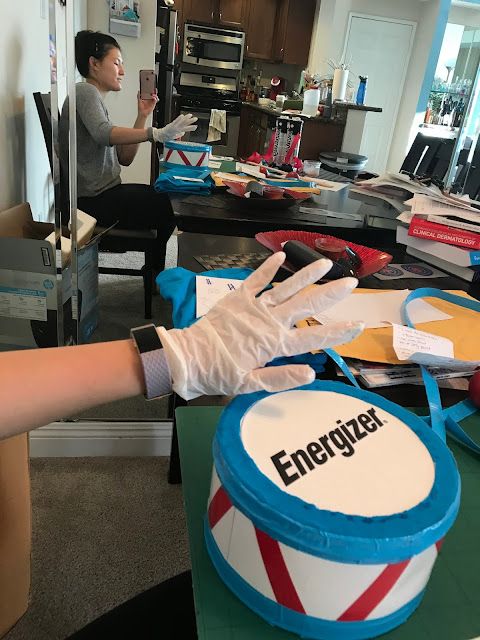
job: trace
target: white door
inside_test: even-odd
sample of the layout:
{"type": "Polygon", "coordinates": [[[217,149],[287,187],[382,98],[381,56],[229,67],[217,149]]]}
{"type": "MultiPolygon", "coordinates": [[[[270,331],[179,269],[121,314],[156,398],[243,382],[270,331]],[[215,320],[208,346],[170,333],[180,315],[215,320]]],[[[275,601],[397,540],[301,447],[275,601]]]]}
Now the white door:
{"type": "Polygon", "coordinates": [[[382,107],[382,113],[367,113],[360,153],[369,157],[366,169],[382,174],[385,170],[407,70],[415,31],[415,23],[403,21],[396,21],[380,17],[355,14],[350,14],[343,59],[347,61],[351,60],[351,80],[358,86],[358,75],[368,76],[365,104],[369,106],[382,107]]]}

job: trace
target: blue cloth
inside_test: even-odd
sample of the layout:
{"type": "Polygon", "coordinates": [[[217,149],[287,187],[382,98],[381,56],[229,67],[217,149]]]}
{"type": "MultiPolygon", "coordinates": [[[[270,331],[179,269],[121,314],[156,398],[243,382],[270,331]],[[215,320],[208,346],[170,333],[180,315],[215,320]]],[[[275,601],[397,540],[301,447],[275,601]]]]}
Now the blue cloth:
{"type": "Polygon", "coordinates": [[[209,195],[215,183],[211,177],[209,169],[201,169],[194,167],[185,167],[179,166],[174,168],[170,168],[160,173],[154,184],[154,189],[159,192],[177,192],[199,194],[209,195]],[[180,178],[190,178],[201,179],[203,182],[191,182],[180,178]]]}
{"type": "MultiPolygon", "coordinates": [[[[156,279],[161,295],[172,303],[173,309],[172,315],[174,327],[182,329],[191,325],[196,321],[196,285],[195,276],[199,275],[223,278],[245,280],[254,270],[247,268],[234,268],[210,270],[197,274],[181,267],[164,270],[158,275],[156,279]]],[[[266,366],[281,366],[287,364],[308,364],[318,373],[323,372],[325,362],[327,358],[324,353],[317,354],[308,353],[295,356],[276,358],[266,366]]]]}
{"type": "Polygon", "coordinates": [[[156,279],[161,295],[172,303],[173,311],[172,315],[174,327],[182,329],[188,327],[196,321],[196,285],[195,276],[200,275],[220,278],[245,280],[252,272],[252,269],[244,268],[234,268],[214,270],[207,271],[197,274],[181,267],[172,268],[160,272],[156,279]]]}

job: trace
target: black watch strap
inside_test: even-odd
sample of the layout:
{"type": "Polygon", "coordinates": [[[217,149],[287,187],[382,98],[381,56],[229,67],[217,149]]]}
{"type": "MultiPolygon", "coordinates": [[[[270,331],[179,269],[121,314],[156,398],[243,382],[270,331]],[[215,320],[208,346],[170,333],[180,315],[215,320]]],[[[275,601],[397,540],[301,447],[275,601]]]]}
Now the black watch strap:
{"type": "Polygon", "coordinates": [[[145,396],[149,400],[161,397],[170,394],[172,390],[171,376],[168,364],[159,335],[154,324],[149,324],[131,329],[131,336],[135,344],[141,360],[144,375],[146,391],[145,396]]]}

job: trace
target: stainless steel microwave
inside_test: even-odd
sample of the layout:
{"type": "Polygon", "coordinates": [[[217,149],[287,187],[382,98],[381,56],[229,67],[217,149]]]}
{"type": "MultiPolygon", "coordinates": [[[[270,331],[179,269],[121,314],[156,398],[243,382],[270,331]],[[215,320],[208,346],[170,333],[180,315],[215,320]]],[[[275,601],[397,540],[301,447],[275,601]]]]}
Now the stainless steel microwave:
{"type": "Polygon", "coordinates": [[[238,70],[242,68],[245,42],[245,33],[243,32],[220,28],[196,25],[187,23],[185,26],[184,43],[183,62],[216,68],[238,70]]]}

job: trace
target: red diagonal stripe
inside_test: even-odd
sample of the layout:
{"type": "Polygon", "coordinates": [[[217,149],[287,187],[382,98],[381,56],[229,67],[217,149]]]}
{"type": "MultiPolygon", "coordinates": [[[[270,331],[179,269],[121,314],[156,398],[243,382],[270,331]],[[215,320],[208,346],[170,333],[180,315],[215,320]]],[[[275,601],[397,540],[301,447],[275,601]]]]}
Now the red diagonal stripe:
{"type": "Polygon", "coordinates": [[[211,530],[232,506],[230,499],[223,487],[220,487],[214,495],[208,507],[208,517],[210,528],[211,530]]]}
{"type": "Polygon", "coordinates": [[[189,160],[183,151],[179,150],[177,150],[179,155],[182,159],[185,165],[190,166],[191,166],[191,164],[189,160]]]}
{"type": "Polygon", "coordinates": [[[172,154],[173,150],[171,149],[170,148],[167,152],[166,156],[166,160],[167,162],[172,154]]]}
{"type": "Polygon", "coordinates": [[[439,553],[442,547],[445,538],[443,537],[435,543],[436,549],[437,549],[437,553],[439,553]]]}
{"type": "Polygon", "coordinates": [[[206,155],[206,152],[203,152],[199,160],[196,165],[197,167],[201,166],[204,159],[206,155]]]}
{"type": "Polygon", "coordinates": [[[347,622],[364,620],[388,594],[398,580],[410,561],[410,559],[399,563],[388,565],[376,579],[342,615],[337,620],[347,622]]]}
{"type": "Polygon", "coordinates": [[[303,614],[306,614],[291,578],[280,549],[279,543],[263,532],[255,527],[255,532],[266,571],[276,599],[278,603],[288,608],[303,614]]]}

